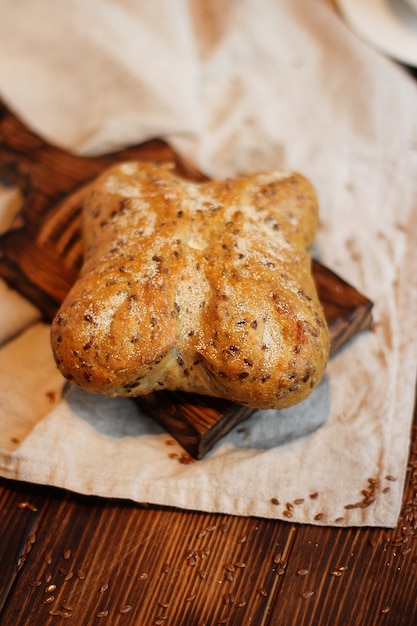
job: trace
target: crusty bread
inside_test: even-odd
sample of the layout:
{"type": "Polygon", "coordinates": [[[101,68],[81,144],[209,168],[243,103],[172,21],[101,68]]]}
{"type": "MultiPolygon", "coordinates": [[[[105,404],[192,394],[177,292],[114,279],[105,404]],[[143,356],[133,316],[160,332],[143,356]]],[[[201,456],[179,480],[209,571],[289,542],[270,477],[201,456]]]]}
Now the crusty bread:
{"type": "Polygon", "coordinates": [[[67,379],[90,391],[111,395],[136,396],[162,389],[173,389],[220,397],[256,408],[283,408],[303,400],[319,382],[325,369],[329,351],[328,330],[311,274],[311,252],[318,222],[316,196],[311,184],[299,174],[277,171],[224,180],[195,183],[180,178],[171,167],[128,161],[108,169],[91,187],[85,202],[83,219],[84,263],[80,277],[71,290],[52,324],[52,346],[58,367],[67,379]]]}

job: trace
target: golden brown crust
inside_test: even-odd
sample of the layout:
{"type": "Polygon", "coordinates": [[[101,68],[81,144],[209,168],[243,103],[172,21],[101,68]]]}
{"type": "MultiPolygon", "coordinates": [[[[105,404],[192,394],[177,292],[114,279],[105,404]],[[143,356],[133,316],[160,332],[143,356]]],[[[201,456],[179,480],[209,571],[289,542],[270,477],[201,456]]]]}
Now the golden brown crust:
{"type": "Polygon", "coordinates": [[[160,389],[176,389],[227,398],[236,402],[259,408],[282,408],[303,400],[320,381],[328,360],[329,342],[327,327],[311,274],[311,252],[317,226],[317,200],[311,184],[299,174],[277,171],[221,181],[193,183],[180,178],[168,167],[133,162],[120,164],[107,171],[93,184],[85,204],[83,231],[85,248],[85,261],[81,276],[68,295],[52,325],[52,345],[57,364],[65,377],[88,390],[111,395],[136,396],[160,389]]]}

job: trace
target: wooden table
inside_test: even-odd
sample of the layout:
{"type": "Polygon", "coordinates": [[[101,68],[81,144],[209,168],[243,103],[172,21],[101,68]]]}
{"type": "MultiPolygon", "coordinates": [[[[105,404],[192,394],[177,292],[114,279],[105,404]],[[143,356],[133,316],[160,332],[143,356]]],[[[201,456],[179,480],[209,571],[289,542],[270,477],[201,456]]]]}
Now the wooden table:
{"type": "Polygon", "coordinates": [[[259,519],[200,513],[136,505],[128,502],[85,497],[52,488],[0,480],[0,624],[15,626],[60,624],[64,618],[79,626],[93,624],[203,626],[230,625],[328,626],[332,625],[363,626],[411,626],[417,622],[417,413],[414,422],[403,507],[395,530],[325,528],[259,519]]]}

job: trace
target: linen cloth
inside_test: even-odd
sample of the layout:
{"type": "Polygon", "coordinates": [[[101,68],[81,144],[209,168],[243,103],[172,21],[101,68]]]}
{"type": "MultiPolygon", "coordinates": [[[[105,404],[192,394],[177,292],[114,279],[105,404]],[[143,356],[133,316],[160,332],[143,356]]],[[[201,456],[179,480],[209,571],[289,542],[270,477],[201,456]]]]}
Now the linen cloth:
{"type": "Polygon", "coordinates": [[[1,325],[7,323],[0,352],[0,474],[5,477],[57,486],[84,493],[198,510],[285,519],[295,522],[334,525],[396,526],[406,472],[415,387],[417,306],[417,89],[406,72],[356,39],[327,4],[305,0],[232,0],[224,2],[197,0],[148,0],[70,0],[59,4],[51,0],[0,0],[0,97],[26,124],[47,140],[74,153],[90,155],[111,151],[155,137],[164,137],[179,153],[210,176],[223,177],[273,168],[296,169],[311,179],[317,191],[321,208],[317,248],[319,259],[374,301],[374,329],[359,336],[330,360],[323,382],[305,402],[286,410],[258,412],[227,435],[203,460],[190,464],[181,463],[181,448],[153,419],[140,411],[134,400],[99,397],[65,385],[54,364],[49,343],[49,326],[16,294],[1,284],[1,325]],[[349,505],[361,502],[372,478],[376,500],[365,507],[349,505]]]}

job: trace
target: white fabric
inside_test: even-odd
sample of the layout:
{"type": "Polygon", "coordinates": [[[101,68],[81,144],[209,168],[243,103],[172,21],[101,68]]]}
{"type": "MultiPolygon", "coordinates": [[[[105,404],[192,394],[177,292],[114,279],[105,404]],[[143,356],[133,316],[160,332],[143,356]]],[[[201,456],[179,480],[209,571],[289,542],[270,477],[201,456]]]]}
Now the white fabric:
{"type": "Polygon", "coordinates": [[[99,153],[163,135],[184,156],[209,175],[222,177],[276,166],[299,170],[311,179],[317,190],[321,207],[321,225],[317,240],[319,258],[374,301],[375,330],[360,335],[330,361],[323,383],[306,402],[286,411],[258,413],[223,439],[204,460],[188,465],[180,463],[181,448],[149,417],[140,415],[133,400],[101,398],[72,388],[61,400],[62,381],[56,373],[49,345],[49,328],[39,322],[0,350],[0,420],[8,426],[0,431],[0,472],[3,476],[60,486],[80,492],[194,509],[285,519],[285,503],[305,499],[294,507],[292,521],[322,524],[396,526],[406,471],[416,372],[417,268],[417,90],[408,74],[355,39],[328,6],[308,0],[242,0],[225,3],[112,0],[69,0],[58,7],[53,0],[0,0],[0,95],[38,134],[71,151],[86,154],[99,153]],[[366,508],[345,509],[345,505],[361,501],[370,477],[378,481],[375,501],[366,508]],[[34,398],[32,407],[24,398],[13,406],[24,384],[34,398]]]}

